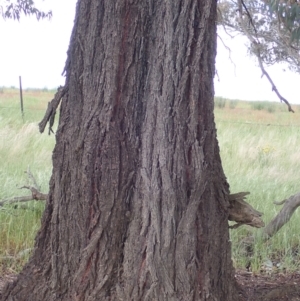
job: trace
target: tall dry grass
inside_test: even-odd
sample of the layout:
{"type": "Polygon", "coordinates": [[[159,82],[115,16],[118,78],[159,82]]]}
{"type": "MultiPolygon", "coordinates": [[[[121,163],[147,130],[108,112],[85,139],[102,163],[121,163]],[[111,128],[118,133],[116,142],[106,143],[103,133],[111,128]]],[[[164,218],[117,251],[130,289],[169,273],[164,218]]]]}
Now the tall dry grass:
{"type": "MultiPolygon", "coordinates": [[[[254,110],[250,103],[241,103],[233,110],[228,107],[223,109],[215,109],[216,120],[223,167],[231,188],[231,192],[250,191],[250,195],[247,199],[254,208],[264,213],[263,218],[266,224],[280,212],[281,206],[273,205],[273,201],[280,201],[300,191],[300,125],[299,110],[296,106],[296,114],[289,113],[281,108],[287,109],[281,104],[271,103],[265,110],[254,110]],[[271,104],[273,105],[273,110],[268,109],[271,104]]],[[[266,264],[273,264],[272,269],[281,271],[288,270],[295,270],[300,268],[300,255],[298,251],[300,244],[300,211],[297,209],[290,221],[268,242],[263,242],[260,238],[262,230],[244,226],[231,232],[234,258],[237,267],[243,268],[251,262],[252,269],[256,271],[263,269],[266,264]],[[254,235],[257,239],[251,256],[246,256],[244,246],[240,244],[246,236],[254,235]]]]}
{"type": "MultiPolygon", "coordinates": [[[[288,113],[285,106],[281,104],[269,104],[264,108],[256,109],[251,102],[246,102],[221,99],[221,104],[215,108],[216,122],[223,166],[231,188],[231,192],[250,191],[249,202],[258,210],[264,212],[264,219],[267,224],[279,211],[280,207],[273,205],[273,201],[283,199],[299,191],[300,175],[300,127],[299,108],[295,107],[296,114],[288,113]]],[[[54,136],[42,135],[38,132],[38,123],[42,118],[48,103],[53,96],[55,91],[30,90],[24,92],[24,103],[25,113],[23,121],[20,111],[19,96],[18,90],[0,88],[0,199],[21,195],[28,193],[18,188],[29,183],[25,172],[29,166],[37,181],[42,186],[42,191],[47,192],[51,171],[51,156],[55,141],[54,136]]],[[[282,228],[269,242],[265,243],[259,239],[261,230],[243,226],[231,232],[234,259],[236,266],[242,268],[250,262],[253,270],[259,271],[265,262],[273,262],[275,268],[282,270],[290,270],[299,269],[300,263],[300,256],[298,251],[300,243],[299,209],[294,215],[289,223],[282,228]],[[249,234],[258,237],[250,258],[246,256],[240,242],[249,234]]],[[[19,270],[27,260],[33,245],[34,238],[40,226],[40,219],[45,206],[42,202],[30,201],[25,206],[9,205],[0,207],[0,273],[7,269],[14,272],[19,270]]]]}
{"type": "MultiPolygon", "coordinates": [[[[24,91],[24,118],[22,118],[20,107],[19,92],[15,89],[1,89],[0,100],[0,200],[17,196],[30,195],[28,191],[19,188],[25,185],[32,185],[25,172],[30,168],[40,186],[42,191],[47,192],[51,171],[51,157],[54,144],[54,135],[50,136],[45,134],[41,135],[38,130],[38,123],[42,118],[47,106],[47,102],[53,97],[54,91],[24,91]]],[[[18,271],[27,260],[31,250],[36,233],[40,226],[40,220],[44,207],[44,203],[40,202],[32,201],[20,206],[14,204],[0,207],[0,272],[7,269],[13,272],[18,271]]]]}

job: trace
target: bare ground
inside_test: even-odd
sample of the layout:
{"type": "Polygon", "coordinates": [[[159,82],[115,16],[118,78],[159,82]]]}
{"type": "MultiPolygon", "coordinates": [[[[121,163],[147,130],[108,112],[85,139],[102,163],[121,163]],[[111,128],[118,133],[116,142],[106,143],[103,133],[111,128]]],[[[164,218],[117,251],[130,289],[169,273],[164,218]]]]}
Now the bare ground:
{"type": "MultiPolygon", "coordinates": [[[[239,287],[240,297],[240,301],[300,301],[300,272],[295,273],[281,274],[264,275],[260,274],[256,275],[250,272],[243,270],[237,270],[235,276],[239,287]]],[[[0,299],[1,297],[1,292],[6,283],[13,281],[17,276],[12,274],[8,274],[6,275],[0,275],[0,299]]]]}
{"type": "Polygon", "coordinates": [[[281,273],[276,274],[266,275],[260,274],[256,275],[250,272],[243,270],[236,270],[236,279],[240,288],[240,293],[241,301],[300,301],[300,272],[295,273],[279,274],[281,273]]]}

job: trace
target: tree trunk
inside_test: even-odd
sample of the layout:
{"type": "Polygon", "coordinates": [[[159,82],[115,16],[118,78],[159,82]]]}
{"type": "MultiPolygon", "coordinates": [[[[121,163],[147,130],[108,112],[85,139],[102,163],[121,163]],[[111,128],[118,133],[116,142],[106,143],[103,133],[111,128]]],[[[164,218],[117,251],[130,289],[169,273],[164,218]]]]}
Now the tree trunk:
{"type": "Polygon", "coordinates": [[[213,113],[213,83],[216,48],[216,0],[80,0],[77,5],[77,12],[66,65],[66,93],[62,101],[53,159],[53,171],[46,208],[32,257],[16,281],[5,290],[1,300],[73,300],[79,301],[108,300],[186,300],[237,300],[231,257],[228,226],[228,185],[221,166],[213,113]]]}

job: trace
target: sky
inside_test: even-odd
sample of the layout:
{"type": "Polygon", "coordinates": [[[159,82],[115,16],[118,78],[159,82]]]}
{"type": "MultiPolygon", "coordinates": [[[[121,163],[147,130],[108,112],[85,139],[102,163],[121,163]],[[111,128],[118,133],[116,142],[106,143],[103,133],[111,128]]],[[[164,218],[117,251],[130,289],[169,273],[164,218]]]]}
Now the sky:
{"type": "MultiPolygon", "coordinates": [[[[38,22],[34,17],[22,17],[20,21],[0,19],[0,34],[1,38],[0,57],[0,86],[8,87],[13,86],[18,87],[19,77],[21,75],[23,88],[54,88],[64,84],[65,79],[61,76],[67,56],[67,52],[75,14],[76,0],[35,0],[37,7],[52,10],[53,16],[51,20],[43,20],[38,22]]],[[[261,76],[262,74],[254,58],[249,57],[245,46],[246,40],[241,37],[229,38],[224,32],[218,31],[225,43],[231,50],[230,55],[219,39],[218,44],[216,63],[217,75],[215,79],[215,95],[231,99],[279,101],[266,78],[261,76]]],[[[286,66],[275,66],[267,69],[280,93],[291,103],[300,103],[299,82],[299,75],[288,71],[286,66]]]]}

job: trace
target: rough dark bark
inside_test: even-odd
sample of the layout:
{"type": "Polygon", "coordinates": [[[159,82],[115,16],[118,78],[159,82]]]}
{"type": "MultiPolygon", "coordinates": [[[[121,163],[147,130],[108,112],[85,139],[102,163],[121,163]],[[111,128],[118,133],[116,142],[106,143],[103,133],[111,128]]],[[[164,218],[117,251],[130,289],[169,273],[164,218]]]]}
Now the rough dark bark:
{"type": "Polygon", "coordinates": [[[216,2],[211,0],[101,0],[80,0],[77,6],[77,12],[66,65],[66,92],[62,100],[53,159],[53,172],[42,227],[37,237],[33,256],[16,281],[5,290],[1,300],[86,300],[177,300],[237,300],[231,257],[228,226],[228,186],[221,165],[213,113],[213,83],[216,48],[216,2]]]}

